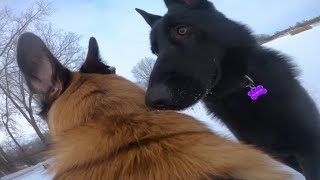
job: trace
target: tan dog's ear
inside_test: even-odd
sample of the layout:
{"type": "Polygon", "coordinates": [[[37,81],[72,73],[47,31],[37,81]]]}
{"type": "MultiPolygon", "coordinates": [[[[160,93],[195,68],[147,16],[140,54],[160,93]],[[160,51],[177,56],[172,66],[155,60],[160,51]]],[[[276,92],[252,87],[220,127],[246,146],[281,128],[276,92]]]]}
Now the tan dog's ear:
{"type": "Polygon", "coordinates": [[[57,97],[69,83],[71,78],[71,72],[58,61],[53,55],[40,38],[32,33],[25,33],[20,36],[18,41],[17,50],[17,61],[18,65],[24,76],[26,81],[29,88],[32,93],[40,95],[42,103],[47,103],[57,97]]]}
{"type": "Polygon", "coordinates": [[[87,56],[85,61],[81,67],[80,70],[81,73],[88,73],[107,74],[115,74],[115,68],[104,64],[104,63],[101,62],[101,58],[100,57],[98,44],[95,38],[93,37],[91,37],[89,41],[89,44],[87,56]]]}

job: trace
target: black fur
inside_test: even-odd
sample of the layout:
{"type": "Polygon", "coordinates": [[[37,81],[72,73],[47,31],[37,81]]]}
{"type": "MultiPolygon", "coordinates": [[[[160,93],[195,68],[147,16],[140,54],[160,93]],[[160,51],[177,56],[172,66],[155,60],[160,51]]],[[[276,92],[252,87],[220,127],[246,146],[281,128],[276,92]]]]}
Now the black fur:
{"type": "Polygon", "coordinates": [[[320,116],[315,104],[306,91],[298,82],[296,69],[289,58],[277,52],[258,45],[248,29],[244,26],[227,18],[222,14],[207,0],[164,0],[169,10],[163,17],[150,14],[142,10],[137,10],[152,28],[150,37],[151,41],[151,49],[158,57],[150,77],[146,98],[146,104],[153,108],[179,110],[187,108],[199,101],[203,100],[208,110],[220,119],[234,134],[240,141],[254,145],[262,149],[298,171],[304,173],[308,180],[320,180],[320,149],[319,145],[320,129],[320,116]],[[247,95],[248,90],[245,75],[251,77],[256,85],[263,85],[268,91],[267,95],[262,95],[257,101],[253,101],[247,95]],[[188,34],[183,34],[186,29],[188,34]]]}

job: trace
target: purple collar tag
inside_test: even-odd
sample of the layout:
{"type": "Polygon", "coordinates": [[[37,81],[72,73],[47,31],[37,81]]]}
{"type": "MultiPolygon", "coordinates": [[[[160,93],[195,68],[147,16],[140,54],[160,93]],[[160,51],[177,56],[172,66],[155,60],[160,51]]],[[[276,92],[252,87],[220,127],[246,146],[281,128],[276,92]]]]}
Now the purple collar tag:
{"type": "Polygon", "coordinates": [[[245,79],[249,82],[248,85],[246,87],[250,88],[250,91],[247,93],[250,98],[251,96],[251,99],[255,101],[256,99],[257,101],[258,97],[264,94],[267,94],[267,90],[261,85],[257,86],[257,88],[254,84],[254,81],[247,75],[246,74],[245,79]]]}
{"type": "Polygon", "coordinates": [[[251,97],[252,100],[257,100],[259,96],[264,95],[262,94],[267,94],[267,90],[261,85],[258,86],[254,88],[250,88],[252,89],[248,92],[248,96],[251,97]]]}

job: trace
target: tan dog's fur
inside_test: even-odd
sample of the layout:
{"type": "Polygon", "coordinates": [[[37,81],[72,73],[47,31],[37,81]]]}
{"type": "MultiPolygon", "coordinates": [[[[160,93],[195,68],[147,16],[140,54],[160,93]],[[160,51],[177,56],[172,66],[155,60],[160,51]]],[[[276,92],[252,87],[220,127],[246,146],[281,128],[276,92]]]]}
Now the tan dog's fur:
{"type": "Polygon", "coordinates": [[[48,119],[50,129],[53,135],[54,145],[51,153],[52,157],[57,157],[56,162],[53,166],[53,172],[57,172],[56,179],[84,180],[89,179],[135,179],[139,180],[150,179],[158,180],[177,179],[215,179],[212,177],[221,177],[249,180],[283,180],[287,178],[285,174],[276,169],[271,163],[271,159],[260,152],[248,146],[228,141],[212,133],[207,127],[190,117],[174,112],[166,111],[160,112],[148,111],[144,104],[144,92],[131,82],[115,75],[94,75],[74,73],[70,87],[57,99],[50,109],[48,119]]]}
{"type": "MultiPolygon", "coordinates": [[[[52,137],[52,147],[48,156],[54,158],[54,162],[49,168],[55,175],[54,180],[207,180],[211,179],[222,180],[283,180],[288,179],[288,175],[279,169],[276,162],[260,151],[250,146],[226,140],[212,132],[203,124],[189,116],[171,111],[154,111],[147,108],[144,102],[145,93],[139,87],[127,80],[116,75],[109,75],[71,72],[65,68],[54,58],[41,39],[31,33],[26,33],[20,37],[17,50],[18,65],[24,74],[28,85],[33,93],[40,94],[45,119],[47,120],[52,137]]],[[[99,62],[97,42],[92,38],[90,42],[89,51],[92,55],[85,66],[92,68],[91,63],[99,62]]],[[[100,68],[99,72],[111,72],[100,68]]],[[[95,72],[94,68],[89,72],[95,72]]]]}

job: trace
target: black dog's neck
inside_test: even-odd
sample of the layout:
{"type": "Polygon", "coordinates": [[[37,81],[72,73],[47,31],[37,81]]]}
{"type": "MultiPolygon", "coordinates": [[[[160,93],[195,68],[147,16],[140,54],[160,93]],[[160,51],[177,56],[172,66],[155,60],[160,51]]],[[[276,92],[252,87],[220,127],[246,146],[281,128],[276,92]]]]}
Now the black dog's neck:
{"type": "Polygon", "coordinates": [[[253,80],[247,75],[246,75],[239,81],[235,82],[233,86],[232,85],[228,87],[222,88],[214,88],[206,94],[208,95],[206,96],[214,96],[219,99],[227,96],[237,92],[241,91],[245,89],[250,90],[255,88],[255,85],[253,80]]]}
{"type": "Polygon", "coordinates": [[[221,98],[240,91],[246,89],[250,90],[250,89],[254,88],[254,83],[252,77],[248,75],[248,66],[250,58],[252,58],[251,52],[259,48],[259,45],[254,44],[254,45],[249,46],[229,48],[226,52],[227,55],[223,57],[219,64],[215,65],[220,67],[218,72],[221,76],[213,78],[214,79],[218,78],[218,82],[215,83],[214,88],[211,89],[207,95],[209,96],[212,95],[216,96],[217,98],[221,98]]]}

